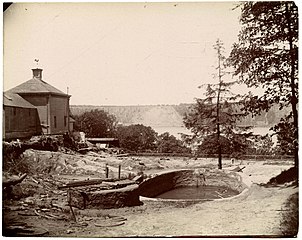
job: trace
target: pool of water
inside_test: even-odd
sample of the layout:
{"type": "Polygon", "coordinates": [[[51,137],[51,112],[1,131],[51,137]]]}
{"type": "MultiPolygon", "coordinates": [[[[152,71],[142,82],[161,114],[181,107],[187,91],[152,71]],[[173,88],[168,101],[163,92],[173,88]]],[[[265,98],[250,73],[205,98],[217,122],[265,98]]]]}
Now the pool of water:
{"type": "Polygon", "coordinates": [[[156,196],[156,198],[169,199],[218,199],[225,198],[237,195],[239,194],[239,192],[235,190],[231,189],[227,187],[217,186],[212,186],[206,185],[204,186],[200,186],[196,187],[194,186],[182,187],[176,188],[156,196]]]}

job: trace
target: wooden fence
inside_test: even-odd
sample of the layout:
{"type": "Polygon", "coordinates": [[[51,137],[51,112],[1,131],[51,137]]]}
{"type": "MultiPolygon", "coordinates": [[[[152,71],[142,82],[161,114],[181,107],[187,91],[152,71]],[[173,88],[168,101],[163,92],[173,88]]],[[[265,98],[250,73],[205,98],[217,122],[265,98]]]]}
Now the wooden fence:
{"type": "MultiPolygon", "coordinates": [[[[136,153],[131,153],[128,155],[133,156],[145,156],[164,157],[179,157],[198,158],[218,158],[218,154],[202,154],[196,155],[185,153],[165,153],[140,152],[136,153]]],[[[292,155],[242,155],[236,159],[247,160],[294,160],[294,156],[292,155]]],[[[225,159],[230,159],[235,158],[229,155],[231,154],[222,154],[222,158],[225,159]]]]}

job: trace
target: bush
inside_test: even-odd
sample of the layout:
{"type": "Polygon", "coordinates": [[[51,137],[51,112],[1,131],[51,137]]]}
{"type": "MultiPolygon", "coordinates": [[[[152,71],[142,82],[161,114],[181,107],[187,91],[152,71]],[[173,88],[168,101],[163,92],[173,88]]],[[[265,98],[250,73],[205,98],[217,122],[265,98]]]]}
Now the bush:
{"type": "Polygon", "coordinates": [[[139,151],[154,150],[156,146],[155,144],[156,140],[156,133],[151,127],[147,127],[141,124],[137,124],[135,125],[123,126],[119,126],[117,129],[117,136],[120,142],[120,146],[125,149],[132,151],[139,151]]]}
{"type": "Polygon", "coordinates": [[[191,153],[191,149],[183,145],[183,142],[177,139],[176,138],[175,136],[171,135],[167,132],[164,133],[158,136],[157,148],[157,152],[162,153],[191,153]]]}
{"type": "Polygon", "coordinates": [[[80,131],[85,133],[87,137],[113,137],[115,133],[117,122],[115,116],[112,115],[102,110],[96,109],[94,110],[89,111],[91,112],[85,112],[79,116],[75,116],[75,130],[80,131]]]}

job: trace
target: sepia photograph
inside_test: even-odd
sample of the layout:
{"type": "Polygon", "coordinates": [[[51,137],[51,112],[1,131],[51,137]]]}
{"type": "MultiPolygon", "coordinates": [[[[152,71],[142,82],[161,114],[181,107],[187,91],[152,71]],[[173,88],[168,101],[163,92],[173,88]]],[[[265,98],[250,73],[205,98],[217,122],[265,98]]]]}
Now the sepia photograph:
{"type": "Polygon", "coordinates": [[[293,1],[273,1],[109,2],[3,2],[3,47],[2,172],[2,237],[119,238],[175,237],[182,238],[241,238],[245,237],[266,238],[298,238],[299,212],[298,110],[299,106],[298,74],[299,20],[298,3],[293,1]]]}

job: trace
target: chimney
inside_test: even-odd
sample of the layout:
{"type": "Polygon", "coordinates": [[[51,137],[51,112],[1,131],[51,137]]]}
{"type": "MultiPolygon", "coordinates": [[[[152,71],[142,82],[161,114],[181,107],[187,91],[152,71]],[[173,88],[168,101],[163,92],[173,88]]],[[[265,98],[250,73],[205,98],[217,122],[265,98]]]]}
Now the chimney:
{"type": "Polygon", "coordinates": [[[42,80],[42,73],[43,69],[37,68],[36,69],[32,69],[33,73],[33,78],[37,79],[42,80]]]}

